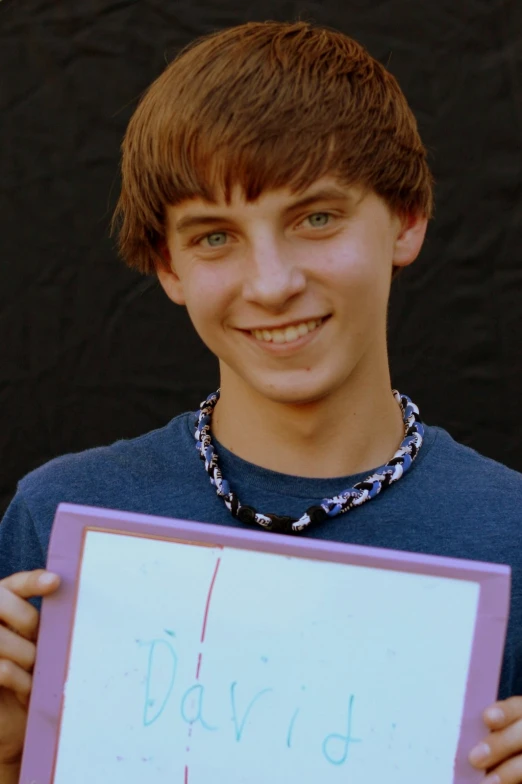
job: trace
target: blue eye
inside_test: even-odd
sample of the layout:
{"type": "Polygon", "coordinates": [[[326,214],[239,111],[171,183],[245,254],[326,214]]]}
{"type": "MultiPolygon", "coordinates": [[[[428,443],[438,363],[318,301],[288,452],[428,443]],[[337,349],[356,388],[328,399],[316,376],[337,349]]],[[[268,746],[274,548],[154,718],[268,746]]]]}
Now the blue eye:
{"type": "Polygon", "coordinates": [[[210,247],[219,247],[223,246],[226,242],[227,236],[226,232],[215,232],[208,235],[204,238],[210,247]]]}
{"type": "Polygon", "coordinates": [[[309,216],[308,220],[311,226],[315,228],[320,228],[325,226],[328,224],[330,217],[330,213],[316,213],[309,216]]]}

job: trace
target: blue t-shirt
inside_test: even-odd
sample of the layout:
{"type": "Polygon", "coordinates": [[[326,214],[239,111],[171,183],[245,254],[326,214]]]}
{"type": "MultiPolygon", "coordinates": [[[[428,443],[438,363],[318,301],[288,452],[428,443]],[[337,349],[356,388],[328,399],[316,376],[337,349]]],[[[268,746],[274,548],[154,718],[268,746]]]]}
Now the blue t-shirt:
{"type": "MultiPolygon", "coordinates": [[[[396,483],[360,508],[311,528],[306,534],[310,537],[392,549],[507,564],[512,567],[512,606],[499,695],[500,699],[522,691],[522,475],[455,442],[444,430],[427,426],[424,444],[410,471],[396,483]]],[[[245,527],[232,517],[212,487],[195,447],[193,431],[194,414],[186,413],[172,420],[168,425],[140,437],[53,460],[24,478],[0,526],[0,578],[17,571],[44,567],[54,514],[60,501],[225,525],[245,527]]],[[[353,485],[367,474],[329,479],[311,479],[282,474],[245,462],[218,444],[222,470],[243,503],[281,515],[300,516],[306,508],[353,485]]]]}

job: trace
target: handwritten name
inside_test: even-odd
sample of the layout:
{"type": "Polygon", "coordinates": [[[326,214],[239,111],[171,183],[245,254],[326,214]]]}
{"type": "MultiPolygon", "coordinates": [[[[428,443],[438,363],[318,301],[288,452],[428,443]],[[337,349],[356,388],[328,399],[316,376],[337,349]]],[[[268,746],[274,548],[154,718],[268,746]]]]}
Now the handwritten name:
{"type": "MultiPolygon", "coordinates": [[[[178,653],[172,641],[160,637],[148,642],[139,642],[142,646],[148,649],[143,710],[143,725],[148,728],[159,720],[174,697],[174,691],[179,662],[178,653]],[[161,700],[152,696],[152,684],[159,671],[164,677],[161,700]]],[[[319,747],[325,760],[332,765],[339,766],[347,762],[352,744],[360,743],[361,739],[352,735],[352,728],[355,698],[354,694],[350,694],[347,699],[345,725],[340,732],[331,732],[324,737],[319,747]]],[[[270,695],[276,696],[276,689],[268,685],[264,688],[253,693],[249,700],[240,705],[238,681],[232,681],[228,689],[228,696],[232,719],[232,730],[235,741],[240,743],[248,729],[249,720],[258,706],[270,699],[270,695]]],[[[223,729],[205,713],[205,700],[206,686],[199,681],[180,691],[179,702],[179,711],[182,720],[191,726],[198,724],[207,732],[215,732],[223,729]]],[[[289,721],[284,740],[287,748],[291,749],[295,743],[296,726],[302,709],[298,707],[289,712],[289,721]]]]}

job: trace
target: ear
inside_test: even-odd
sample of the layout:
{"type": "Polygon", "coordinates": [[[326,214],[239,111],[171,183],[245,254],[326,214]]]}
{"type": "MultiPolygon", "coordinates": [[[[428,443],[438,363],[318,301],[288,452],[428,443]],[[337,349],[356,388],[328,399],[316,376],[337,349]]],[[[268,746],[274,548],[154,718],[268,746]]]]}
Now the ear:
{"type": "Polygon", "coordinates": [[[425,216],[419,215],[408,215],[398,218],[399,224],[398,233],[396,237],[394,245],[393,262],[393,267],[405,267],[409,265],[416,259],[419,254],[423,244],[427,228],[428,220],[425,216]]]}
{"type": "Polygon", "coordinates": [[[170,251],[166,243],[164,241],[158,248],[159,257],[155,263],[155,270],[159,281],[167,296],[175,303],[179,305],[186,305],[183,288],[181,281],[175,270],[170,251]]]}

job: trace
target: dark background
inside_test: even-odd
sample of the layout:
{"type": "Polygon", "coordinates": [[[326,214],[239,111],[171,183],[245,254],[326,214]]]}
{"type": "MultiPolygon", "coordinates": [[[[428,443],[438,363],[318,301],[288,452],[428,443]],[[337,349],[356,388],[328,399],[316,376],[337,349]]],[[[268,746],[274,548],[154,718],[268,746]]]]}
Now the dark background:
{"type": "Polygon", "coordinates": [[[159,0],[0,0],[0,513],[5,509],[20,476],[56,455],[106,443],[160,426],[182,410],[195,407],[217,383],[216,363],[196,337],[183,310],[171,304],[153,280],[128,271],[118,260],[107,229],[118,192],[119,145],[138,97],[180,48],[199,35],[249,20],[306,18],[337,28],[358,39],[397,76],[418,119],[436,179],[437,211],[420,260],[397,279],[391,301],[389,339],[394,384],[418,403],[425,421],[446,427],[453,436],[490,456],[522,471],[522,3],[518,0],[368,0],[248,3],[159,0]]]}

